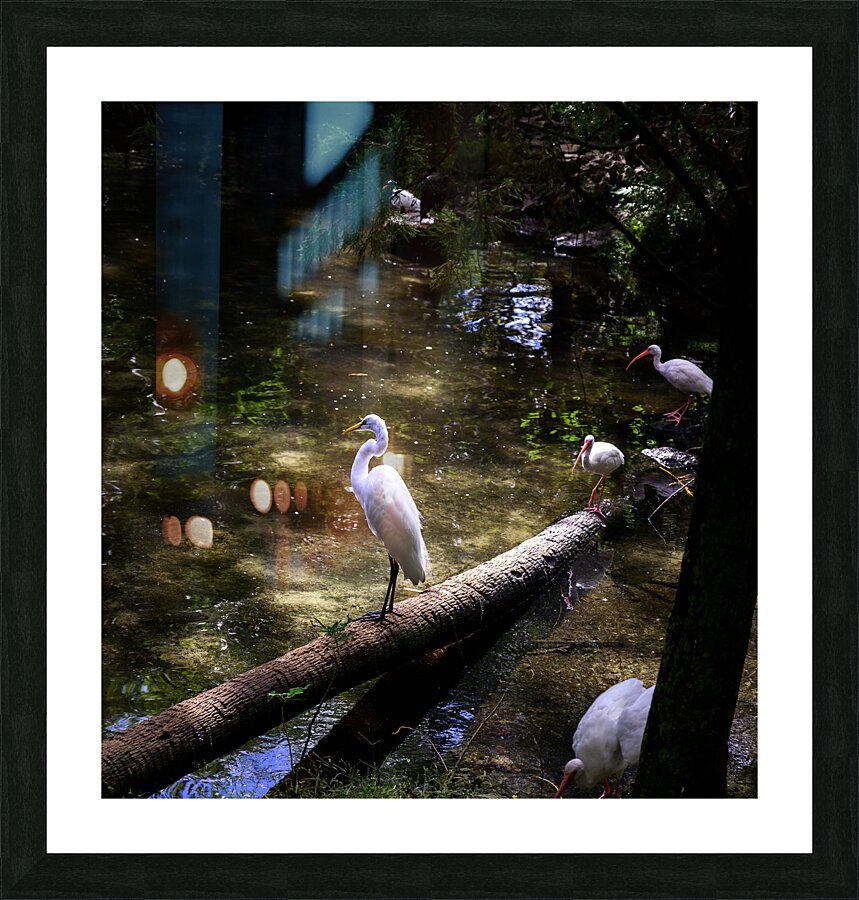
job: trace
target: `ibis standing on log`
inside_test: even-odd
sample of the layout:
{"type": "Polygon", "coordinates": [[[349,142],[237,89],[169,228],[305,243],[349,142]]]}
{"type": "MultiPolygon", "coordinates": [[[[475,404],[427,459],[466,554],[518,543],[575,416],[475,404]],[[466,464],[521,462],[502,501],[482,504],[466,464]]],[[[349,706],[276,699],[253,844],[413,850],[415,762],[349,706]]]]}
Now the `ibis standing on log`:
{"type": "Polygon", "coordinates": [[[602,495],[604,490],[603,484],[606,476],[612,473],[624,463],[624,455],[616,446],[607,442],[595,442],[594,436],[589,434],[585,438],[584,443],[575,461],[572,470],[573,472],[581,458],[583,470],[601,475],[599,480],[593,489],[585,511],[592,511],[605,518],[601,508],[602,495]],[[594,505],[597,492],[601,486],[598,502],[594,505]]]}
{"type": "Polygon", "coordinates": [[[555,797],[560,798],[575,781],[579,787],[586,788],[603,781],[603,790],[600,799],[619,796],[621,779],[626,768],[638,762],[643,735],[655,686],[645,689],[640,679],[630,678],[611,687],[598,696],[579,722],[572,742],[575,755],[565,766],[563,777],[555,797]],[[616,780],[613,793],[608,780],[613,776],[616,780]]]}
{"type": "Polygon", "coordinates": [[[353,491],[364,511],[370,531],[384,544],[389,556],[390,568],[389,581],[382,609],[377,614],[381,622],[388,611],[393,614],[395,588],[399,569],[416,585],[426,580],[429,573],[429,559],[421,528],[421,516],[409,491],[398,471],[385,463],[369,469],[370,458],[383,456],[388,446],[388,433],[385,421],[376,415],[368,415],[359,422],[344,430],[344,434],[355,431],[367,431],[375,436],[359,448],[351,469],[351,483],[353,491]]]}
{"type": "Polygon", "coordinates": [[[673,421],[675,425],[679,423],[689,408],[692,402],[693,394],[700,393],[712,394],[713,382],[698,366],[688,360],[679,358],[661,362],[661,348],[657,345],[653,344],[629,362],[627,370],[637,361],[648,355],[653,357],[654,368],[673,386],[688,396],[684,405],[673,411],[664,414],[664,417],[673,421]]]}

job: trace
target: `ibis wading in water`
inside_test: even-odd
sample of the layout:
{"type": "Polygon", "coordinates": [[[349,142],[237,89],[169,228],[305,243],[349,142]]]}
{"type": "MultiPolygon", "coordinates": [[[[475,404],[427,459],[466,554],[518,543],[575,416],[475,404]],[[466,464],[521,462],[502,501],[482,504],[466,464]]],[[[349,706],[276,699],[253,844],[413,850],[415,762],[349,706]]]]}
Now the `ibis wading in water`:
{"type": "Polygon", "coordinates": [[[377,615],[382,621],[387,611],[393,612],[395,588],[399,568],[416,585],[426,580],[429,573],[429,559],[421,528],[421,516],[409,491],[398,471],[385,463],[369,469],[370,459],[384,455],[388,446],[388,433],[385,421],[376,415],[368,415],[358,423],[344,430],[343,434],[355,431],[369,431],[374,437],[363,444],[358,451],[351,469],[351,487],[364,511],[370,531],[384,544],[389,556],[390,574],[384,604],[377,615]]]}
{"type": "Polygon", "coordinates": [[[611,687],[597,697],[580,721],[572,741],[575,757],[565,765],[563,777],[555,797],[560,799],[573,782],[585,789],[599,782],[603,782],[603,792],[599,798],[618,797],[622,775],[627,767],[638,763],[643,735],[655,686],[645,689],[642,680],[630,678],[611,687]],[[616,779],[614,791],[610,788],[609,779],[612,775],[616,779]]]}
{"type": "Polygon", "coordinates": [[[404,212],[420,214],[421,208],[420,200],[412,193],[402,188],[399,188],[394,181],[390,180],[383,187],[383,192],[390,197],[390,201],[392,206],[404,212]]]}
{"type": "Polygon", "coordinates": [[[661,358],[661,348],[654,344],[632,359],[626,368],[627,370],[637,361],[648,355],[653,357],[654,368],[673,386],[688,396],[684,405],[675,410],[663,415],[677,425],[692,404],[693,394],[700,393],[712,394],[713,382],[698,366],[686,359],[672,359],[662,363],[661,358]]]}
{"type": "Polygon", "coordinates": [[[613,472],[624,463],[624,455],[616,446],[607,442],[595,442],[594,436],[589,434],[585,438],[584,443],[574,463],[572,472],[581,458],[583,470],[601,475],[599,480],[593,489],[585,511],[594,511],[604,518],[601,508],[602,489],[599,494],[599,501],[594,505],[597,492],[603,484],[605,477],[613,472]]]}

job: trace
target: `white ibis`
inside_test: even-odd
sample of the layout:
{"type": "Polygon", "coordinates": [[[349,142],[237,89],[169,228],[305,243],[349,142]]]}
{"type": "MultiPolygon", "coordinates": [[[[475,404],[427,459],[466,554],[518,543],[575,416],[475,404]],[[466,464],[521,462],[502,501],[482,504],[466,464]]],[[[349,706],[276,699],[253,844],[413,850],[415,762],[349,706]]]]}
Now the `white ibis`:
{"type": "Polygon", "coordinates": [[[632,364],[648,355],[652,355],[654,367],[673,386],[687,395],[686,403],[671,412],[665,413],[664,417],[671,419],[677,425],[692,403],[692,395],[698,393],[712,394],[713,382],[698,366],[688,360],[679,358],[661,362],[661,348],[657,345],[653,344],[637,356],[631,360],[626,369],[630,368],[632,364]]]}
{"type": "Polygon", "coordinates": [[[384,191],[390,195],[390,201],[393,207],[407,213],[414,212],[420,214],[421,208],[420,200],[411,192],[403,188],[399,188],[394,181],[390,180],[383,187],[384,191]]]}
{"type": "Polygon", "coordinates": [[[583,445],[575,461],[571,471],[575,470],[576,466],[581,458],[583,469],[587,472],[592,472],[601,475],[599,480],[593,489],[585,511],[592,511],[604,517],[601,509],[602,491],[600,491],[598,502],[594,506],[594,501],[598,490],[603,484],[605,477],[613,472],[624,463],[624,455],[616,446],[607,442],[595,442],[594,436],[589,434],[585,437],[583,445]]]}
{"type": "Polygon", "coordinates": [[[353,491],[364,511],[370,530],[383,544],[388,552],[390,565],[389,581],[382,609],[378,613],[379,621],[383,620],[387,611],[393,612],[395,588],[399,567],[415,585],[425,580],[429,572],[429,559],[421,529],[421,516],[407,487],[397,470],[386,464],[379,465],[368,471],[370,458],[383,456],[388,446],[388,434],[385,421],[376,415],[368,415],[359,422],[344,430],[344,434],[358,430],[372,433],[374,437],[363,444],[357,452],[351,470],[351,483],[353,491]]]}
{"type": "Polygon", "coordinates": [[[621,778],[626,768],[638,762],[643,734],[655,686],[645,689],[642,680],[630,678],[611,687],[597,697],[580,721],[573,738],[572,744],[575,755],[565,766],[562,780],[555,797],[559,799],[574,782],[585,789],[601,781],[604,789],[599,799],[619,796],[621,778]],[[612,775],[616,779],[614,791],[610,788],[609,779],[612,775]]]}

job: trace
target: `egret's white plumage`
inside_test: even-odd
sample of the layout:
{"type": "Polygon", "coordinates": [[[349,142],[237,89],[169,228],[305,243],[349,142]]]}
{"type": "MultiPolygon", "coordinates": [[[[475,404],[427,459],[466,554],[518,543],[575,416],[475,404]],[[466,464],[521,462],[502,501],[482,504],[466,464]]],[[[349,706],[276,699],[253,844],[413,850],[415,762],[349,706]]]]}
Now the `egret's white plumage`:
{"type": "Polygon", "coordinates": [[[580,721],[573,738],[574,757],[566,765],[556,798],[560,798],[574,781],[582,788],[587,788],[599,782],[603,782],[604,788],[601,798],[610,796],[609,777],[616,777],[614,796],[619,796],[620,781],[626,768],[638,762],[643,734],[655,686],[645,689],[640,679],[630,678],[611,687],[597,697],[580,721]]]}
{"type": "Polygon", "coordinates": [[[600,507],[602,496],[601,491],[599,501],[595,507],[594,502],[598,490],[604,481],[605,477],[624,464],[624,454],[614,445],[607,442],[596,442],[593,435],[588,434],[585,438],[583,445],[573,465],[573,472],[580,459],[585,471],[595,473],[601,476],[594,488],[585,511],[593,511],[602,515],[600,507]]]}
{"type": "Polygon", "coordinates": [[[661,362],[661,348],[656,344],[651,345],[630,361],[626,368],[627,370],[637,361],[648,355],[653,357],[654,368],[673,386],[688,396],[686,403],[678,409],[663,415],[678,424],[691,404],[693,394],[700,393],[712,394],[713,382],[698,366],[688,360],[679,358],[661,362]]]}
{"type": "Polygon", "coordinates": [[[343,432],[367,431],[375,435],[359,448],[351,469],[351,483],[353,491],[364,511],[370,530],[383,544],[388,552],[391,568],[388,589],[380,617],[384,617],[390,598],[390,610],[393,611],[393,600],[398,569],[402,568],[406,576],[416,585],[426,580],[429,574],[429,559],[421,528],[421,516],[405,483],[397,470],[384,463],[369,469],[371,458],[383,456],[388,446],[388,434],[385,421],[376,415],[369,415],[343,432]]]}

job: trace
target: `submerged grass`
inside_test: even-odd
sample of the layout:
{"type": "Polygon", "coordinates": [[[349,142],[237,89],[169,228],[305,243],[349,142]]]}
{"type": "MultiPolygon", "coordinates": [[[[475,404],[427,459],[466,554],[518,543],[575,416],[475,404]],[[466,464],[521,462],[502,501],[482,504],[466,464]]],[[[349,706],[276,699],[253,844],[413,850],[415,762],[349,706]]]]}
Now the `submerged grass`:
{"type": "Polygon", "coordinates": [[[482,774],[447,768],[441,763],[424,765],[418,770],[382,766],[368,770],[354,766],[321,768],[299,780],[297,785],[289,776],[267,794],[268,798],[321,799],[463,799],[489,796],[482,774]]]}

